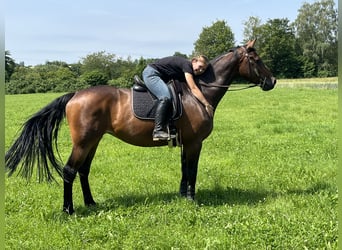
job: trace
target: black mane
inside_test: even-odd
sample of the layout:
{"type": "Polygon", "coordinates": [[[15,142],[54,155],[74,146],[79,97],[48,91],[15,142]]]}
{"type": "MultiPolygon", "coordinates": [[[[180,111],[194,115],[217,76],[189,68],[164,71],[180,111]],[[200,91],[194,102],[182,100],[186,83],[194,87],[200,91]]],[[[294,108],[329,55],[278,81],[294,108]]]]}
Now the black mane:
{"type": "Polygon", "coordinates": [[[221,59],[223,57],[227,55],[227,54],[233,52],[234,54],[239,47],[240,49],[240,46],[238,46],[230,49],[226,52],[218,56],[210,61],[211,64],[215,63],[221,59]]]}
{"type": "MultiPolygon", "coordinates": [[[[210,64],[216,63],[218,61],[223,57],[227,55],[227,54],[233,52],[234,54],[237,50],[238,49],[242,47],[245,47],[243,46],[238,46],[230,49],[226,52],[216,57],[210,61],[210,64]]],[[[248,53],[256,51],[257,50],[253,47],[249,47],[247,50],[247,54],[248,53]]]]}

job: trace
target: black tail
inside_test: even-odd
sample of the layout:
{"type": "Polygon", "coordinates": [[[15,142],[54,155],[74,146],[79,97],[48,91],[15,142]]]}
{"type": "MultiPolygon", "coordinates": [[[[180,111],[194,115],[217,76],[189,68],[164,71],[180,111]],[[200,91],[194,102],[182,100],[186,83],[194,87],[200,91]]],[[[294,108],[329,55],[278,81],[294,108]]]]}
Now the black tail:
{"type": "Polygon", "coordinates": [[[51,170],[52,166],[62,178],[62,169],[61,162],[57,160],[54,154],[54,148],[58,154],[57,145],[57,137],[61,122],[65,116],[65,109],[66,105],[75,93],[70,93],[56,99],[31,117],[23,126],[21,134],[5,154],[5,166],[10,176],[14,173],[20,163],[22,162],[19,172],[28,179],[32,176],[34,166],[37,162],[37,176],[40,182],[45,179],[48,181],[54,180],[51,170]]]}

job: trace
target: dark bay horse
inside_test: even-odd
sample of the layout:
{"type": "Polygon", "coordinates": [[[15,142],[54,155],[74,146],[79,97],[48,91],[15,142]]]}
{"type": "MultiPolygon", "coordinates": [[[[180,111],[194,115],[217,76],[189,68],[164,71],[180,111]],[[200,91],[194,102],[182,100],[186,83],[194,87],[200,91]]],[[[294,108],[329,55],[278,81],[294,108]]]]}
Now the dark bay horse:
{"type": "MultiPolygon", "coordinates": [[[[85,205],[95,205],[90,189],[88,179],[91,163],[103,134],[108,133],[130,144],[144,147],[163,146],[168,142],[156,142],[152,140],[153,121],[136,119],[131,108],[132,98],[131,89],[118,88],[111,86],[97,86],[59,97],[31,117],[24,125],[20,135],[6,153],[5,158],[6,168],[10,176],[15,171],[20,163],[20,173],[27,178],[31,178],[34,167],[36,166],[39,180],[49,180],[53,179],[52,171],[54,168],[63,179],[64,187],[64,198],[63,211],[70,214],[74,213],[72,194],[73,182],[78,171],[80,179],[85,205]],[[57,149],[57,138],[60,122],[66,117],[70,130],[72,142],[72,149],[70,157],[63,168],[55,156],[57,149]]],[[[215,109],[227,90],[234,77],[240,76],[259,86],[265,91],[273,90],[276,80],[265,66],[254,49],[255,39],[243,46],[235,48],[211,61],[210,66],[205,73],[196,80],[204,95],[215,109]]],[[[180,186],[180,194],[194,200],[198,163],[203,140],[208,137],[213,128],[213,117],[209,117],[205,109],[190,92],[186,84],[182,84],[183,96],[182,94],[183,113],[181,117],[175,124],[179,132],[182,145],[181,164],[182,176],[180,186]]]]}

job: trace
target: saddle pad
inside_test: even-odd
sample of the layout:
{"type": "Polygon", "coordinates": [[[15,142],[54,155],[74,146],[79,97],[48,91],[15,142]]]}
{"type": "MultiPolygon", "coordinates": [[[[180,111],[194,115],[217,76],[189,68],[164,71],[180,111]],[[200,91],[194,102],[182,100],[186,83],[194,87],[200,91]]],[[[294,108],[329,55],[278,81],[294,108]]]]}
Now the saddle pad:
{"type": "MultiPolygon", "coordinates": [[[[132,108],[134,113],[137,118],[147,120],[154,120],[156,111],[157,103],[157,98],[148,91],[140,92],[142,91],[137,91],[132,88],[132,108]]],[[[177,94],[173,87],[169,86],[170,92],[172,96],[172,108],[173,110],[172,115],[172,119],[175,120],[179,119],[182,114],[182,106],[180,102],[180,98],[177,94]]]]}
{"type": "Polygon", "coordinates": [[[132,105],[133,111],[136,117],[140,119],[145,119],[154,120],[155,116],[157,103],[157,99],[154,97],[148,92],[142,92],[134,91],[132,88],[132,97],[133,95],[132,101],[132,105]]]}

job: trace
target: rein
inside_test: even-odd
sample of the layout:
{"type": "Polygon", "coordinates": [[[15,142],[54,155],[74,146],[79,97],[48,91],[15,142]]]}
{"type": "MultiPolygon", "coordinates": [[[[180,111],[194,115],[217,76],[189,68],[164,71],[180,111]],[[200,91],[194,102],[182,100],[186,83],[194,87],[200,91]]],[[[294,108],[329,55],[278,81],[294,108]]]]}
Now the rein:
{"type": "Polygon", "coordinates": [[[244,90],[255,87],[260,86],[257,84],[252,84],[248,86],[234,89],[228,89],[231,86],[229,85],[225,85],[211,84],[203,83],[199,83],[200,85],[208,87],[214,87],[223,88],[227,88],[227,92],[228,91],[239,91],[244,90]]]}

